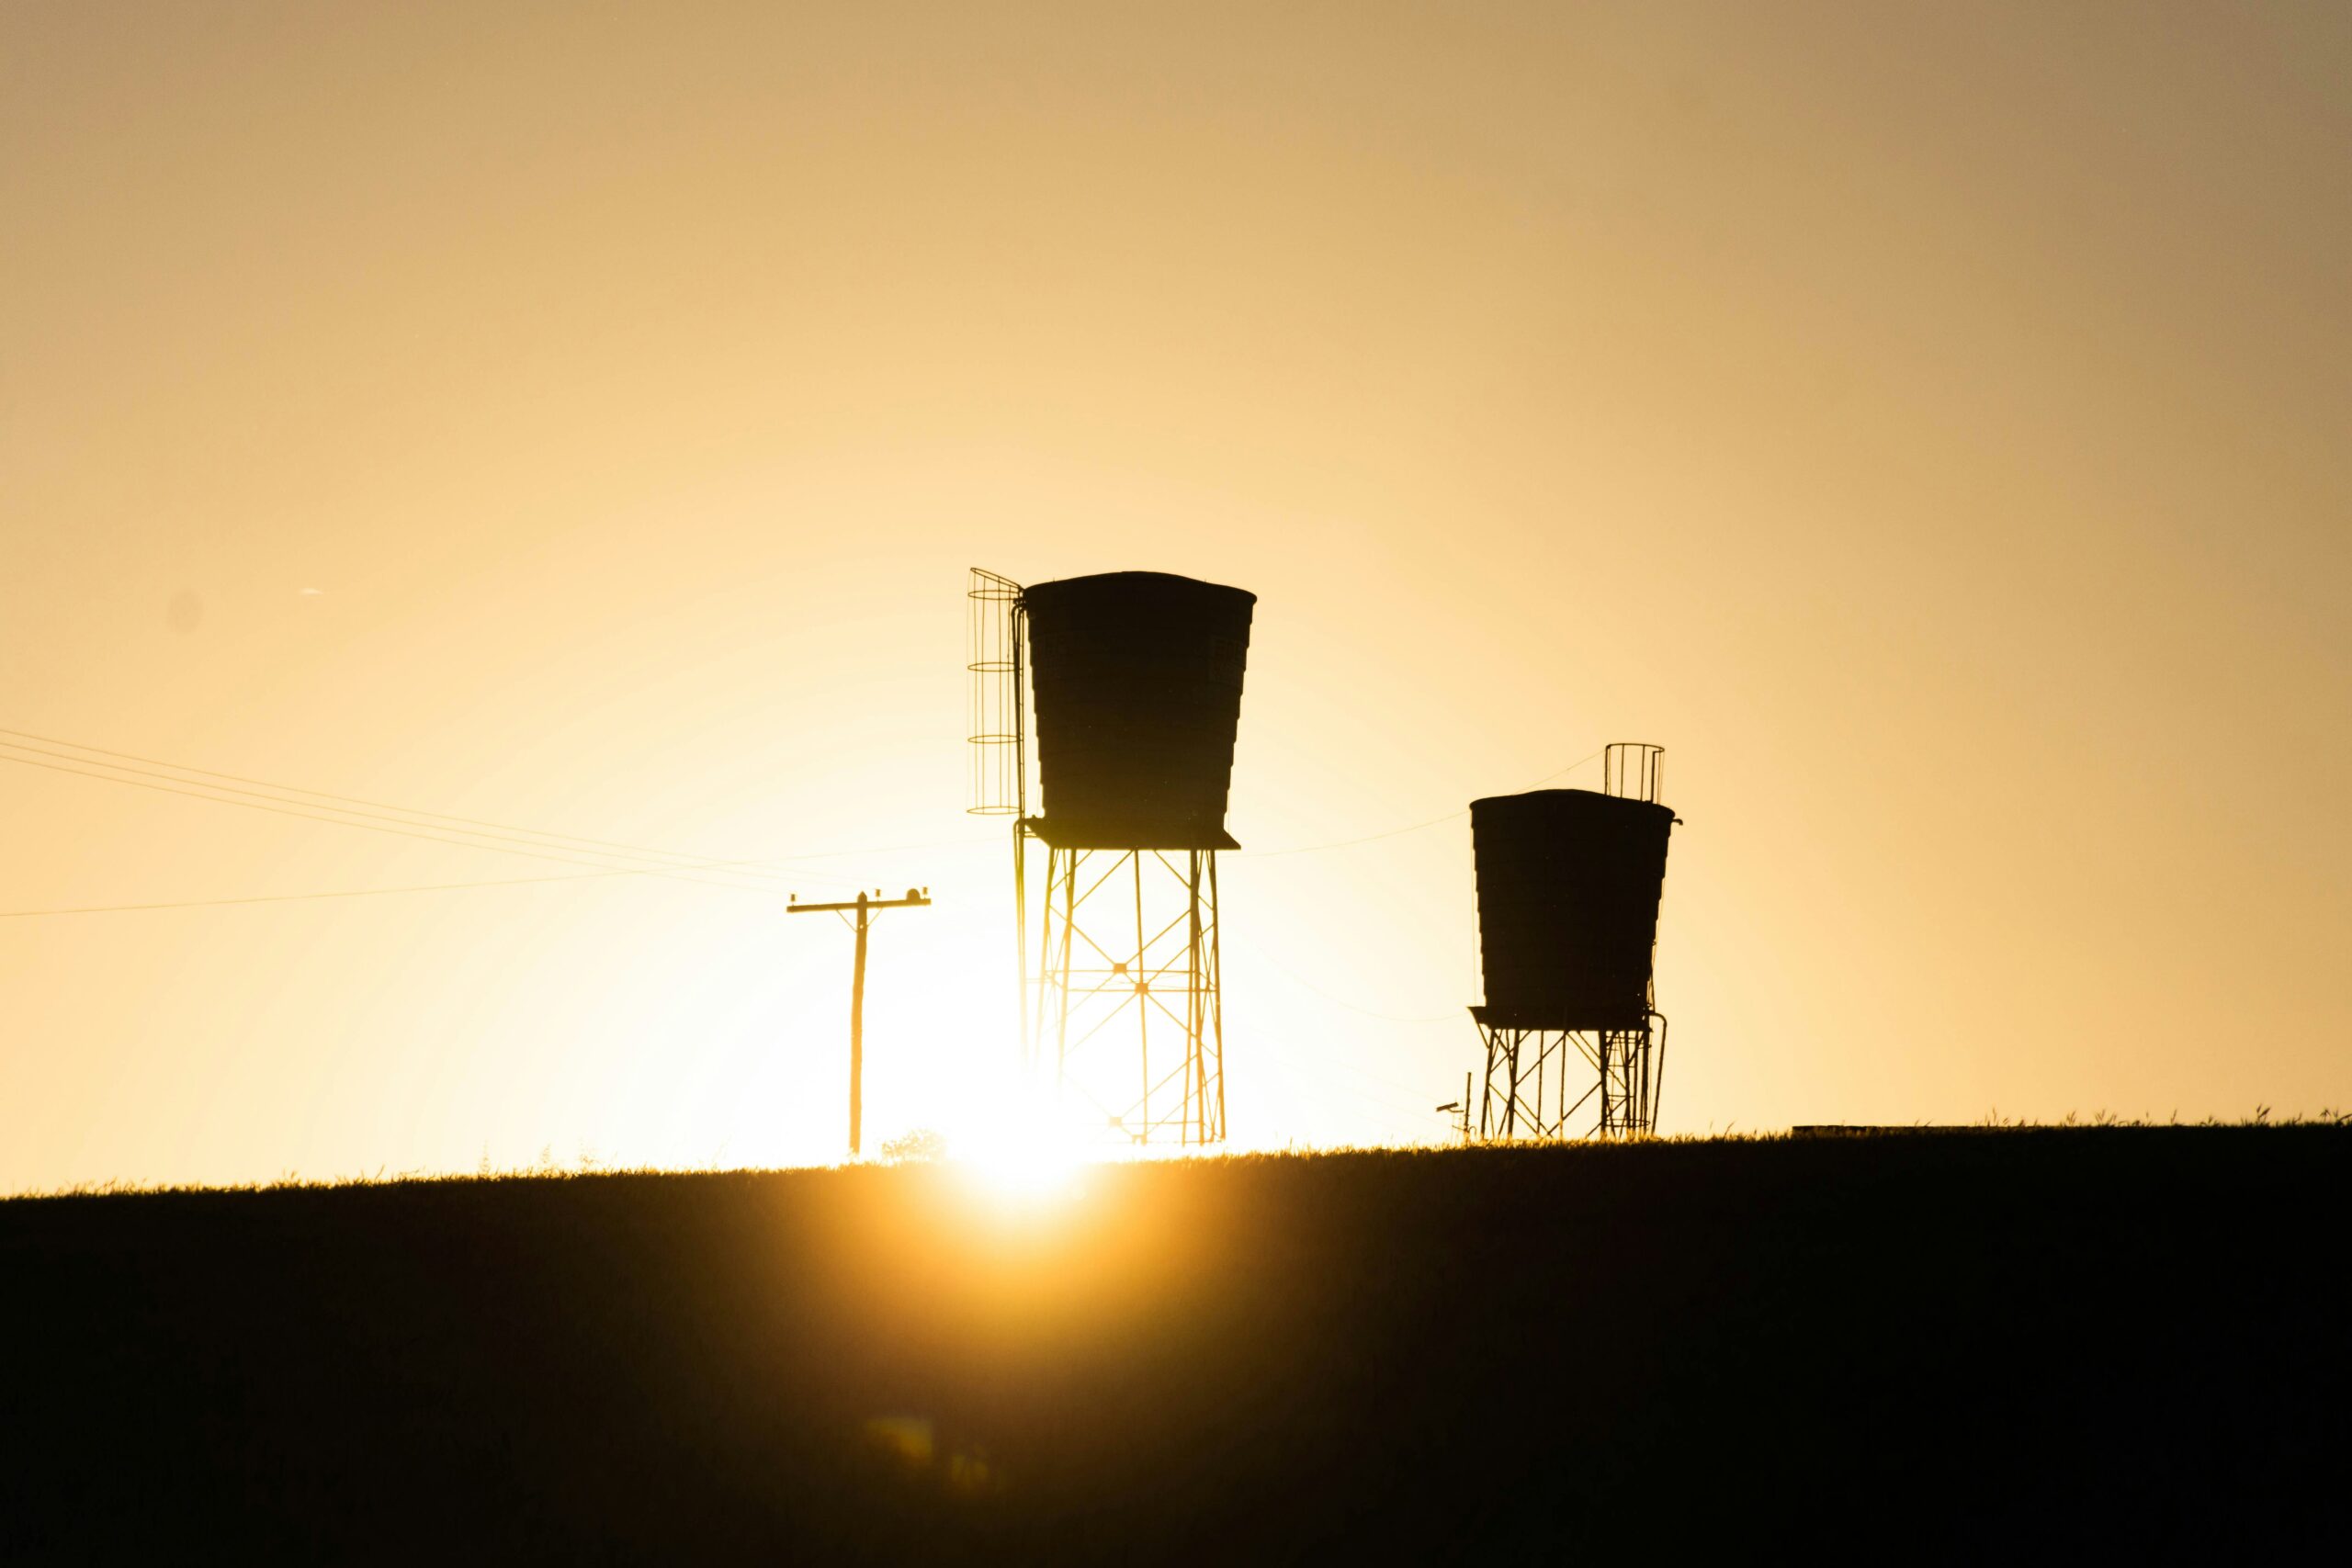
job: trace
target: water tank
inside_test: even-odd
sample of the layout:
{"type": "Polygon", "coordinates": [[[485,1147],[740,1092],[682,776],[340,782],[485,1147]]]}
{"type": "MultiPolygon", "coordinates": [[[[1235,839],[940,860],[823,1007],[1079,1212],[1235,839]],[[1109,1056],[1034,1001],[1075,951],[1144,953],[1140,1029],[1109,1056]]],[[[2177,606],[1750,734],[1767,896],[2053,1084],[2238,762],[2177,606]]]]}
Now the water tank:
{"type": "Polygon", "coordinates": [[[1056,846],[1083,848],[1230,849],[1238,847],[1224,827],[1254,594],[1167,573],[1134,571],[1080,577],[1032,585],[1023,592],[1042,800],[1038,834],[1056,846]]]}
{"type": "Polygon", "coordinates": [[[1476,800],[1471,807],[1485,1006],[1472,1010],[1479,1022],[1510,1029],[1635,1029],[1645,1023],[1672,811],[1660,804],[1582,790],[1553,789],[1476,800]]]}

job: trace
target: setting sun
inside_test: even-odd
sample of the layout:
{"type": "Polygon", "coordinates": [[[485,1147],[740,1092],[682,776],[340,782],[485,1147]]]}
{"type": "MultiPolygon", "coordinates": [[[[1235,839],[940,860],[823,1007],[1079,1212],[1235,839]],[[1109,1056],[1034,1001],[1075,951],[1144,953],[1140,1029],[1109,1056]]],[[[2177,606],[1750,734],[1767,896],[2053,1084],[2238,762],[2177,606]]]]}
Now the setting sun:
{"type": "Polygon", "coordinates": [[[1023,1142],[1009,1138],[978,1140],[968,1152],[954,1156],[954,1168],[992,1197],[1023,1203],[1061,1197],[1073,1191],[1087,1163],[1080,1152],[1065,1143],[1049,1140],[1023,1142]]]}
{"type": "Polygon", "coordinates": [[[1088,1137],[1086,1129],[1066,1114],[1057,1114],[1048,1090],[1018,1081],[975,1096],[944,1126],[946,1160],[954,1170],[978,1190],[999,1201],[1021,1205],[1072,1195],[1090,1164],[1113,1156],[1115,1152],[1102,1136],[1088,1137]]]}

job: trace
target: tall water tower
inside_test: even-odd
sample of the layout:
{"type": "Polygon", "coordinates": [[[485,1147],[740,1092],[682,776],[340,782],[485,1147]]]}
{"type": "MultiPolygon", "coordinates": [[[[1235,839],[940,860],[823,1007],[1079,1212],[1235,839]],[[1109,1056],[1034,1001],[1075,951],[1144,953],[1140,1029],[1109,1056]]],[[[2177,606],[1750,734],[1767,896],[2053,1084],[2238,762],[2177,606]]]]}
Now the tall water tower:
{"type": "Polygon", "coordinates": [[[1050,1067],[1058,1095],[1132,1143],[1215,1144],[1226,1136],[1216,852],[1238,847],[1224,827],[1254,594],[1159,572],[1115,572],[1023,586],[975,568],[970,587],[976,812],[1013,816],[1013,863],[1025,1060],[1034,1072],[1050,1067]],[[1034,739],[1040,809],[1032,812],[1029,757],[1034,739]],[[1031,840],[1046,849],[1042,884],[1035,881],[1031,840]]]}
{"type": "Polygon", "coordinates": [[[1646,1134],[1654,1130],[1665,1055],[1667,1020],[1654,1008],[1653,959],[1670,830],[1679,819],[1658,800],[1663,748],[1619,742],[1605,748],[1602,790],[1549,789],[1476,800],[1471,806],[1481,961],[1487,1003],[1470,1010],[1486,1044],[1486,1077],[1479,1109],[1480,1136],[1557,1138],[1598,1099],[1592,1131],[1599,1135],[1646,1134]]]}

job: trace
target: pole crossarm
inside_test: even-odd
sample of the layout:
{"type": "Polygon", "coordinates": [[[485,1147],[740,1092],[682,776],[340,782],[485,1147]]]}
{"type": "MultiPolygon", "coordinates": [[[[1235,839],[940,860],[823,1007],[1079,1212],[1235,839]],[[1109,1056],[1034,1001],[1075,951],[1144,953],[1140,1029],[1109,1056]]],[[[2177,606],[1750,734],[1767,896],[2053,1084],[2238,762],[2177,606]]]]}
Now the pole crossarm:
{"type": "Polygon", "coordinates": [[[854,901],[803,904],[796,902],[786,905],[786,913],[852,912],[860,910],[876,911],[891,908],[929,907],[933,901],[928,897],[912,892],[906,897],[891,900],[883,900],[862,896],[854,901]]]}

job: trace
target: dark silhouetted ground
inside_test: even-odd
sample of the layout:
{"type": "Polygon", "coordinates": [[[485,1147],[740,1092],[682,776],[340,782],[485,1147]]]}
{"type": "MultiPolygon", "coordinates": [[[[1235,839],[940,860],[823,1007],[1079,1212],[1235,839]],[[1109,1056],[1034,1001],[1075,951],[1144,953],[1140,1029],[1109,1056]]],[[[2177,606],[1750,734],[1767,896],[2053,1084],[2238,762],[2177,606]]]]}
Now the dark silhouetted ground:
{"type": "Polygon", "coordinates": [[[978,1198],[952,1168],[510,1179],[0,1202],[0,1560],[47,1561],[1344,1560],[1733,1547],[1744,1553],[2012,1558],[2061,1549],[2237,1556],[2342,1541],[2347,1450],[2344,1209],[2352,1128],[2053,1131],[1227,1160],[1102,1169],[1080,1196],[1019,1219],[978,1198]]]}

